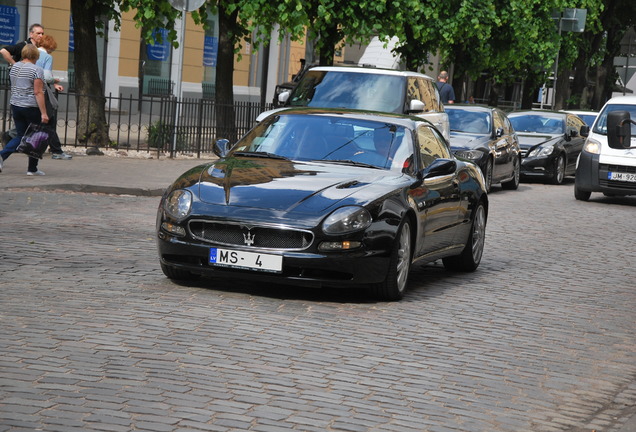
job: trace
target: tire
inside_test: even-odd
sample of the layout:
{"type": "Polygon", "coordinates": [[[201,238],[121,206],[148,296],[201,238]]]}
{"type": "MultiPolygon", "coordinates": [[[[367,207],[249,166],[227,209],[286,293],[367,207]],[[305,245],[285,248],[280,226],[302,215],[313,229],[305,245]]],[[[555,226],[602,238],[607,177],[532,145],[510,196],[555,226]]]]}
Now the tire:
{"type": "Polygon", "coordinates": [[[470,272],[476,270],[480,263],[482,257],[485,240],[485,232],[487,219],[484,204],[480,202],[474,212],[469,236],[464,249],[460,255],[443,258],[443,265],[448,270],[470,272]]]}
{"type": "Polygon", "coordinates": [[[554,172],[551,180],[552,184],[558,185],[562,185],[565,175],[565,159],[563,155],[559,155],[554,164],[554,172]]]}
{"type": "Polygon", "coordinates": [[[161,263],[160,265],[163,272],[165,276],[172,280],[183,281],[193,281],[199,279],[201,275],[194,274],[188,271],[175,268],[161,263]]]}
{"type": "Polygon", "coordinates": [[[588,201],[591,195],[591,191],[586,191],[582,190],[575,185],[574,190],[574,195],[576,200],[587,201],[588,201]]]}
{"type": "Polygon", "coordinates": [[[513,163],[513,178],[506,182],[501,183],[503,189],[508,190],[517,190],[519,186],[520,182],[520,163],[519,158],[515,158],[515,160],[513,163]]]}
{"type": "Polygon", "coordinates": [[[490,192],[492,188],[493,174],[494,167],[493,166],[493,162],[491,158],[488,158],[487,164],[486,165],[486,169],[484,173],[484,177],[486,189],[487,194],[488,193],[490,192]]]}
{"type": "Polygon", "coordinates": [[[393,248],[390,259],[388,272],[385,281],[373,286],[373,290],[376,298],[386,301],[396,301],[402,299],[406,290],[408,281],[408,274],[410,270],[412,254],[412,248],[411,225],[408,220],[404,220],[398,232],[393,248]]]}

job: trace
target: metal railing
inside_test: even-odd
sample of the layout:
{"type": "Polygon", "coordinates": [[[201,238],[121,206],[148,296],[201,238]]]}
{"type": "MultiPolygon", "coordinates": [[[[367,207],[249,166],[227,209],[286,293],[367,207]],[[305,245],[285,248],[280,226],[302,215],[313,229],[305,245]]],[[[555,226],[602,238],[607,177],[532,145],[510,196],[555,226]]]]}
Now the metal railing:
{"type": "MultiPolygon", "coordinates": [[[[146,96],[139,98],[108,95],[105,99],[106,122],[110,141],[109,148],[116,149],[155,152],[173,156],[177,153],[194,154],[198,157],[212,152],[214,142],[220,138],[229,138],[221,135],[231,131],[233,136],[240,137],[254,126],[256,117],[263,111],[272,109],[272,105],[253,102],[236,102],[232,104],[217,105],[214,100],[199,98],[185,98],[146,96]],[[233,112],[234,124],[220,128],[217,122],[221,110],[233,112]]],[[[69,93],[58,94],[59,107],[56,122],[57,131],[63,146],[88,148],[94,145],[82,140],[80,134],[85,128],[79,127],[76,107],[78,98],[88,96],[69,93]]],[[[9,92],[6,88],[0,90],[0,120],[3,133],[13,127],[9,92]]]]}

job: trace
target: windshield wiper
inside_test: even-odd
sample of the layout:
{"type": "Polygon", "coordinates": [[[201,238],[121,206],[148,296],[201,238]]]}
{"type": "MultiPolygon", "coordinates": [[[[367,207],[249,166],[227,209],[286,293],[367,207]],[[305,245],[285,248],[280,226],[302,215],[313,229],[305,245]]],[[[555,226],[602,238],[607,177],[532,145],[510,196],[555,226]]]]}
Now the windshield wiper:
{"type": "Polygon", "coordinates": [[[320,162],[331,163],[356,166],[372,168],[379,169],[383,169],[376,165],[350,160],[320,160],[320,162]]]}
{"type": "Polygon", "coordinates": [[[256,151],[258,152],[240,151],[239,151],[234,153],[235,156],[247,156],[276,159],[287,160],[288,160],[288,158],[277,154],[266,152],[256,151]]]}

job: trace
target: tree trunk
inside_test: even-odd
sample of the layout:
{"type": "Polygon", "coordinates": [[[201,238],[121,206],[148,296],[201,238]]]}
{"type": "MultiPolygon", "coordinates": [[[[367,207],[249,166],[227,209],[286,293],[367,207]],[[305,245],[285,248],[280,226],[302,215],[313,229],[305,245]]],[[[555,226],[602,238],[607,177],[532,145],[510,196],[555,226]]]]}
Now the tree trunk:
{"type": "Polygon", "coordinates": [[[229,140],[233,143],[238,139],[235,123],[233,88],[234,56],[234,48],[236,41],[235,35],[236,33],[238,10],[230,15],[228,15],[224,7],[220,4],[218,8],[219,20],[219,37],[216,80],[215,79],[216,93],[215,97],[217,130],[216,139],[224,138],[229,140]]]}
{"type": "Polygon", "coordinates": [[[75,47],[74,66],[76,99],[78,115],[77,126],[77,136],[79,141],[94,147],[108,146],[110,142],[105,113],[105,99],[100,79],[97,59],[96,36],[97,7],[92,3],[87,3],[83,0],[71,0],[71,9],[73,20],[75,47]]]}

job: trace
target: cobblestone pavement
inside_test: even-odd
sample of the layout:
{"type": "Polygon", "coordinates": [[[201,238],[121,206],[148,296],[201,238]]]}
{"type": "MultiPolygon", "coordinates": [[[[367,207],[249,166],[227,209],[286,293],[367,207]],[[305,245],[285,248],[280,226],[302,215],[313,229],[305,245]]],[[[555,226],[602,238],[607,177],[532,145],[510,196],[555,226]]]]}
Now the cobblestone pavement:
{"type": "Polygon", "coordinates": [[[154,238],[154,219],[158,198],[24,190],[1,191],[0,215],[0,431],[420,431],[626,432],[633,429],[636,412],[636,300],[634,274],[636,219],[636,198],[612,199],[594,194],[588,203],[574,201],[572,182],[562,186],[523,183],[518,191],[493,191],[485,252],[481,267],[473,274],[446,273],[439,264],[414,267],[409,292],[401,303],[372,302],[362,290],[317,290],[254,285],[209,279],[189,286],[172,283],[159,271],[154,238]]]}

